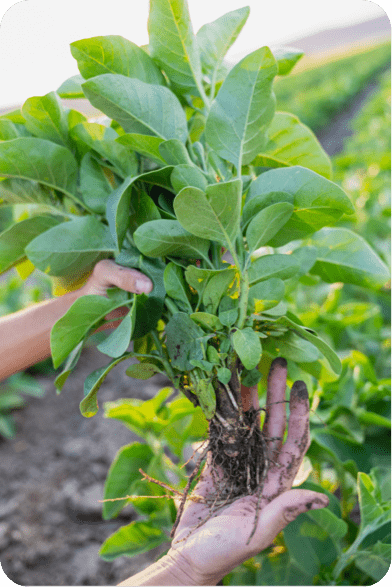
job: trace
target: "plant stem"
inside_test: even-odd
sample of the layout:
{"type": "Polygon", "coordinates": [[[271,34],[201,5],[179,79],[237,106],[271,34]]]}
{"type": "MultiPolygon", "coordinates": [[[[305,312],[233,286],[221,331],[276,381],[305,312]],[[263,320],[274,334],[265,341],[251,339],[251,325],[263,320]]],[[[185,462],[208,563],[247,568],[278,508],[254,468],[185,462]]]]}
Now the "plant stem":
{"type": "Polygon", "coordinates": [[[239,310],[239,315],[238,320],[236,325],[240,329],[242,329],[246,319],[247,311],[248,300],[249,284],[249,280],[247,270],[240,276],[240,287],[239,310]]]}
{"type": "Polygon", "coordinates": [[[174,301],[170,298],[166,296],[164,302],[166,306],[170,311],[173,314],[175,314],[179,312],[179,310],[174,301]]]}

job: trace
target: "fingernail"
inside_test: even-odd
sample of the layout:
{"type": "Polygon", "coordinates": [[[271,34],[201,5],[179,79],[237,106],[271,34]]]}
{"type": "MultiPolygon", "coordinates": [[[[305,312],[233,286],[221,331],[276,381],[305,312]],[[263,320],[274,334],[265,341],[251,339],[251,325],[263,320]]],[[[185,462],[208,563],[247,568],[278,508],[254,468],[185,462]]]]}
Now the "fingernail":
{"type": "Polygon", "coordinates": [[[275,366],[279,366],[285,368],[287,367],[287,362],[285,358],[281,357],[278,357],[274,359],[271,364],[271,369],[275,367],[275,366]]]}
{"type": "Polygon", "coordinates": [[[292,396],[296,396],[299,400],[307,400],[308,398],[308,393],[307,388],[305,382],[301,381],[302,380],[299,380],[295,381],[292,387],[291,394],[292,396]]]}
{"type": "Polygon", "coordinates": [[[136,282],[136,287],[137,293],[149,293],[152,289],[152,282],[149,280],[145,280],[137,277],[136,282]]]}

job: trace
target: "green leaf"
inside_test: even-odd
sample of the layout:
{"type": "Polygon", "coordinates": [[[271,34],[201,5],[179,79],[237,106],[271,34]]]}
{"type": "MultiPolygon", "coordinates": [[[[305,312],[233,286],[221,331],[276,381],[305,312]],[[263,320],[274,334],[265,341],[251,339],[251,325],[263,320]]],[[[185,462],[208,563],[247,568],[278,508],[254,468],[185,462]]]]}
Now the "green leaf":
{"type": "Polygon", "coordinates": [[[249,289],[248,298],[248,307],[250,307],[252,313],[259,314],[269,309],[274,307],[284,298],[285,292],[285,287],[283,281],[278,278],[270,278],[270,279],[263,281],[251,286],[249,289]]]}
{"type": "Polygon", "coordinates": [[[261,380],[262,376],[261,372],[256,368],[255,368],[251,370],[244,369],[241,374],[241,384],[247,387],[251,387],[257,385],[260,380],[261,380]]]}
{"type": "Polygon", "coordinates": [[[167,295],[174,299],[174,300],[182,302],[188,310],[193,311],[189,299],[190,291],[185,281],[183,271],[180,267],[172,262],[170,262],[166,267],[164,273],[164,283],[167,295]]]}
{"type": "Polygon", "coordinates": [[[204,331],[190,318],[187,313],[179,312],[171,317],[165,329],[167,337],[166,343],[172,366],[182,371],[189,371],[193,369],[190,359],[200,360],[204,360],[203,343],[205,335],[204,331]]]}
{"type": "Polygon", "coordinates": [[[118,135],[114,129],[106,126],[95,123],[81,122],[72,127],[71,132],[71,136],[78,144],[79,149],[81,148],[83,155],[91,149],[97,152],[103,159],[108,161],[115,167],[116,173],[122,177],[136,175],[137,171],[137,162],[136,155],[129,146],[121,144],[117,141],[118,135]]]}
{"type": "MultiPolygon", "coordinates": [[[[150,463],[154,456],[152,449],[148,445],[135,442],[121,448],[117,453],[115,458],[111,465],[105,482],[104,493],[104,499],[113,499],[133,494],[134,486],[141,480],[140,467],[144,470],[148,469],[150,463]]],[[[109,502],[104,502],[102,516],[106,520],[116,517],[121,510],[130,502],[125,499],[124,500],[109,502]]]]}
{"type": "Polygon", "coordinates": [[[125,132],[157,136],[166,140],[175,138],[185,142],[187,135],[187,126],[185,114],[176,96],[168,89],[162,86],[147,84],[139,80],[116,74],[105,74],[90,79],[82,85],[84,91],[91,104],[119,123],[125,132]]]}
{"type": "Polygon", "coordinates": [[[232,284],[236,276],[236,272],[234,268],[228,268],[221,271],[210,277],[203,290],[202,300],[204,305],[205,311],[212,314],[215,314],[221,299],[228,293],[230,285],[232,284]]]}
{"type": "Polygon", "coordinates": [[[174,220],[155,220],[144,224],[137,229],[133,235],[137,248],[144,254],[151,257],[158,257],[171,255],[183,258],[206,258],[209,247],[209,241],[195,236],[184,229],[178,221],[174,220]]]}
{"type": "Polygon", "coordinates": [[[331,367],[336,374],[340,375],[342,368],[341,361],[337,355],[329,345],[316,335],[312,334],[309,330],[304,327],[302,327],[291,320],[286,316],[284,316],[279,319],[280,323],[287,325],[298,333],[304,338],[311,342],[327,359],[331,367]]]}
{"type": "Polygon", "coordinates": [[[391,545],[378,542],[369,549],[357,551],[355,555],[355,565],[363,572],[370,576],[376,582],[380,581],[387,573],[390,566],[391,558],[391,545]]]}
{"type": "Polygon", "coordinates": [[[222,330],[223,326],[217,316],[209,313],[203,312],[198,312],[190,314],[191,319],[198,324],[207,329],[211,331],[222,330]]]}
{"type": "Polygon", "coordinates": [[[127,177],[124,181],[118,188],[111,193],[107,200],[106,211],[106,216],[108,221],[110,232],[114,242],[115,242],[118,250],[120,250],[129,226],[129,213],[131,202],[132,186],[136,179],[136,177],[127,177]]]}
{"type": "MultiPolygon", "coordinates": [[[[206,287],[209,282],[214,276],[222,274],[222,272],[227,272],[227,269],[214,270],[208,269],[199,268],[193,265],[189,265],[185,271],[185,278],[189,285],[194,289],[201,295],[202,295],[206,287]]],[[[230,270],[234,269],[229,267],[230,270]]]]}
{"type": "Polygon", "coordinates": [[[155,548],[169,539],[166,535],[160,528],[154,526],[149,522],[137,521],[122,527],[106,539],[99,552],[100,557],[107,561],[111,561],[120,556],[127,556],[132,557],[155,548]]]}
{"type": "Polygon", "coordinates": [[[386,284],[390,278],[390,273],[388,268],[364,239],[347,228],[324,228],[312,237],[311,244],[317,247],[317,260],[309,272],[318,275],[328,283],[340,282],[351,283],[363,287],[378,289],[386,284]]]}
{"type": "Polygon", "coordinates": [[[80,171],[80,188],[83,201],[88,205],[91,210],[100,214],[104,214],[106,209],[106,203],[109,195],[113,190],[112,186],[102,166],[97,161],[90,151],[84,155],[84,156],[81,162],[80,171]]]}
{"type": "Polygon", "coordinates": [[[202,64],[204,69],[209,73],[211,77],[216,73],[224,57],[237,38],[243,27],[249,15],[250,11],[250,7],[244,7],[225,14],[214,21],[206,24],[201,27],[196,36],[199,47],[202,64]]]}
{"type": "Polygon", "coordinates": [[[25,125],[26,124],[18,124],[6,119],[0,119],[0,140],[3,141],[10,140],[21,137],[26,136],[31,136],[25,125]]]}
{"type": "Polygon", "coordinates": [[[160,143],[159,147],[159,151],[165,162],[169,165],[193,165],[185,145],[177,139],[171,139],[160,143]]]}
{"type": "Polygon", "coordinates": [[[185,187],[194,187],[199,189],[204,192],[206,189],[208,184],[206,179],[202,173],[197,167],[185,164],[181,164],[176,166],[173,170],[171,176],[171,183],[174,189],[177,194],[185,187]]]}
{"type": "Polygon", "coordinates": [[[228,368],[224,367],[220,367],[222,368],[217,369],[217,374],[218,380],[222,383],[226,385],[228,384],[231,378],[231,372],[228,368]]]}
{"type": "Polygon", "coordinates": [[[278,202],[280,203],[273,204],[261,210],[251,221],[248,226],[246,233],[246,237],[248,244],[249,250],[251,253],[257,249],[268,244],[279,231],[286,225],[293,213],[295,207],[291,204],[286,202],[278,202]]]}
{"type": "Polygon", "coordinates": [[[26,100],[21,109],[23,115],[26,121],[26,127],[34,136],[51,141],[65,147],[69,147],[68,126],[68,122],[66,113],[63,108],[59,97],[55,92],[51,92],[43,96],[33,97],[26,100]]]}
{"type": "Polygon", "coordinates": [[[84,398],[80,403],[80,411],[83,416],[89,418],[94,416],[98,412],[99,406],[98,408],[97,394],[103,382],[110,371],[119,363],[132,357],[134,353],[128,353],[114,360],[107,365],[97,369],[88,375],[84,383],[84,398]]]}
{"type": "Polygon", "coordinates": [[[231,250],[235,249],[234,240],[239,230],[241,207],[241,196],[242,182],[238,178],[229,182],[207,186],[205,193],[197,188],[185,188],[174,198],[174,210],[179,221],[184,228],[195,235],[219,242],[231,250]]]}
{"type": "Polygon", "coordinates": [[[50,275],[61,276],[71,275],[75,272],[79,273],[86,269],[91,267],[102,253],[115,251],[116,247],[110,235],[109,229],[94,216],[84,216],[57,225],[33,239],[26,247],[26,255],[37,268],[50,275]]]}
{"type": "Polygon", "coordinates": [[[232,340],[234,348],[245,368],[250,370],[256,367],[260,360],[262,350],[260,340],[256,333],[252,329],[247,327],[241,330],[236,330],[232,336],[232,340]]]}
{"type": "Polygon", "coordinates": [[[274,56],[277,62],[278,66],[278,75],[282,76],[288,74],[292,70],[295,65],[304,54],[304,52],[298,49],[284,46],[285,47],[272,47],[271,49],[274,56]]]}
{"type": "Polygon", "coordinates": [[[202,83],[201,65],[197,41],[193,33],[192,25],[186,0],[151,0],[148,23],[149,43],[150,55],[154,60],[165,72],[177,91],[182,94],[198,89],[200,94],[202,83]]]}
{"type": "Polygon", "coordinates": [[[85,98],[81,85],[84,81],[84,78],[80,75],[74,75],[63,82],[60,86],[56,91],[60,98],[67,99],[74,99],[85,98]]]}
{"type": "Polygon", "coordinates": [[[275,254],[271,255],[264,255],[254,260],[251,264],[248,271],[249,281],[250,286],[254,285],[261,281],[265,281],[272,278],[278,278],[284,280],[293,277],[299,271],[299,264],[291,255],[285,254],[275,254]]]}
{"type": "Polygon", "coordinates": [[[266,46],[247,56],[234,66],[225,79],[211,107],[206,124],[206,141],[219,156],[233,163],[238,171],[242,165],[250,163],[261,150],[265,142],[265,132],[274,115],[275,107],[275,99],[272,90],[273,79],[277,73],[277,64],[270,50],[266,46]]]}
{"type": "Polygon", "coordinates": [[[146,222],[161,219],[161,215],[158,208],[150,196],[148,196],[146,192],[139,190],[133,190],[131,197],[131,214],[129,220],[129,226],[132,233],[140,226],[146,222]]]}
{"type": "Polygon", "coordinates": [[[83,346],[84,341],[81,341],[73,350],[68,357],[66,362],[62,371],[56,378],[54,382],[58,394],[61,391],[66,381],[78,362],[82,352],[83,346]]]}
{"type": "Polygon", "coordinates": [[[135,133],[129,134],[128,133],[119,137],[116,141],[117,142],[128,147],[144,156],[149,158],[160,165],[164,164],[164,160],[161,155],[159,149],[159,145],[165,140],[160,137],[139,134],[135,133]]]}
{"type": "Polygon", "coordinates": [[[119,325],[104,341],[97,345],[97,349],[101,352],[113,358],[117,358],[125,353],[129,347],[134,326],[134,318],[133,313],[131,310],[121,321],[119,325]]]}
{"type": "Polygon", "coordinates": [[[197,397],[201,408],[205,416],[208,420],[212,419],[215,413],[216,409],[216,398],[214,389],[212,384],[210,380],[204,379],[199,379],[196,386],[192,386],[192,391],[197,397]]]}
{"type": "Polygon", "coordinates": [[[224,296],[220,302],[219,307],[219,321],[224,325],[229,327],[233,325],[236,321],[238,316],[238,299],[234,299],[229,296],[224,296]]]}
{"type": "Polygon", "coordinates": [[[308,341],[301,338],[291,331],[278,338],[272,337],[263,340],[263,349],[274,356],[282,356],[297,363],[311,363],[315,361],[319,358],[319,351],[313,344],[308,341]]]}
{"type": "Polygon", "coordinates": [[[76,161],[69,150],[50,141],[31,137],[22,137],[8,141],[0,142],[0,177],[16,178],[36,181],[47,186],[60,191],[74,199],[78,169],[76,161]]]}
{"type": "Polygon", "coordinates": [[[149,55],[142,49],[132,42],[119,35],[110,35],[106,36],[100,36],[79,40],[70,44],[72,56],[77,60],[79,70],[85,80],[96,76],[110,73],[123,75],[132,78],[136,78],[144,82],[152,84],[164,84],[164,77],[149,55]]]}
{"type": "Polygon", "coordinates": [[[92,295],[88,295],[77,299],[65,314],[54,325],[52,329],[50,339],[51,349],[54,367],[56,368],[67,358],[70,353],[89,332],[94,327],[99,323],[113,310],[124,305],[125,301],[111,300],[102,296],[92,295]]]}
{"type": "Polygon", "coordinates": [[[155,364],[150,363],[146,363],[136,363],[129,366],[125,373],[129,376],[137,379],[146,380],[150,378],[161,371],[155,364]]]}
{"type": "Polygon", "coordinates": [[[26,256],[25,251],[25,247],[40,234],[57,225],[62,221],[60,219],[52,216],[36,216],[28,218],[10,226],[9,228],[0,234],[0,273],[4,272],[26,256]]]}
{"type": "Polygon", "coordinates": [[[322,147],[314,134],[308,127],[301,123],[297,117],[291,114],[284,112],[277,112],[274,117],[268,129],[268,141],[265,146],[252,163],[253,166],[260,167],[282,167],[299,165],[312,170],[329,179],[332,177],[332,168],[330,160],[327,154],[322,147]]]}
{"type": "Polygon", "coordinates": [[[142,273],[149,277],[153,284],[153,289],[148,295],[144,294],[136,295],[136,299],[133,312],[135,312],[133,338],[137,339],[142,337],[155,327],[162,314],[164,301],[166,294],[163,278],[163,274],[165,267],[164,262],[160,259],[152,259],[146,258],[135,248],[123,249],[120,254],[115,257],[115,261],[121,265],[138,269],[142,273]]]}
{"type": "Polygon", "coordinates": [[[350,214],[354,211],[350,200],[339,186],[310,170],[299,166],[275,169],[262,174],[252,182],[248,193],[242,215],[246,217],[248,206],[252,208],[252,214],[270,205],[270,192],[283,192],[292,198],[291,202],[294,206],[294,212],[282,231],[275,236],[269,244],[273,247],[279,247],[291,241],[305,238],[326,225],[335,223],[344,213],[350,214]],[[257,202],[258,207],[254,207],[257,202]]]}

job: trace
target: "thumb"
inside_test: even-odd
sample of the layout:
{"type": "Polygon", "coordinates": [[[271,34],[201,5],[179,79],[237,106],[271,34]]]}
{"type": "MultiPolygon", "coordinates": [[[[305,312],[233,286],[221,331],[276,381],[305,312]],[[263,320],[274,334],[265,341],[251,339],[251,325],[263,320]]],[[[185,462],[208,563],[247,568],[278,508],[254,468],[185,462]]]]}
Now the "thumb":
{"type": "Polygon", "coordinates": [[[329,503],[329,499],[325,494],[303,489],[291,489],[281,494],[262,509],[257,526],[257,530],[250,543],[254,548],[259,546],[255,543],[260,542],[261,548],[257,552],[269,545],[281,530],[283,530],[289,523],[297,518],[297,516],[310,510],[325,508],[329,503]],[[255,541],[252,545],[253,540],[255,541]]]}

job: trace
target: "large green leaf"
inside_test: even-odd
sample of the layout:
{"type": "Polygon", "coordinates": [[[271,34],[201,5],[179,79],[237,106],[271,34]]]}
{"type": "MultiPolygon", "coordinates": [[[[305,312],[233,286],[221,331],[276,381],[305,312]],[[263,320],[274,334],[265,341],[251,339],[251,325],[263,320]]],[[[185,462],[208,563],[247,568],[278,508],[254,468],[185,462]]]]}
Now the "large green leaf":
{"type": "Polygon", "coordinates": [[[263,339],[263,350],[267,351],[273,356],[282,356],[297,363],[311,363],[315,361],[319,358],[319,351],[313,344],[308,341],[301,338],[291,331],[278,338],[274,337],[263,339]]]}
{"type": "Polygon", "coordinates": [[[148,84],[142,81],[117,74],[104,74],[91,79],[82,84],[83,90],[90,102],[94,106],[119,123],[126,132],[157,136],[164,139],[176,138],[182,141],[186,141],[187,133],[187,125],[184,111],[178,99],[170,90],[163,86],[148,84]]]}
{"type": "Polygon", "coordinates": [[[71,77],[64,81],[56,91],[60,98],[67,99],[76,99],[85,97],[82,89],[81,85],[85,79],[80,75],[76,75],[71,77]]]}
{"type": "Polygon", "coordinates": [[[277,112],[274,117],[268,129],[268,141],[265,146],[252,163],[253,166],[268,167],[282,167],[300,165],[310,169],[329,179],[332,177],[332,168],[330,160],[327,154],[322,147],[314,134],[308,127],[301,123],[297,117],[291,114],[284,112],[277,112]]]}
{"type": "Polygon", "coordinates": [[[171,317],[165,329],[167,337],[166,343],[172,366],[182,371],[189,371],[195,367],[190,363],[190,359],[197,360],[203,360],[204,356],[203,351],[205,332],[185,313],[179,312],[171,317]]]}
{"type": "Polygon", "coordinates": [[[174,210],[181,225],[192,234],[218,242],[231,250],[235,249],[234,242],[239,230],[241,207],[241,198],[242,182],[238,179],[225,183],[218,183],[206,187],[206,194],[197,188],[185,188],[174,198],[174,210]]]}
{"type": "Polygon", "coordinates": [[[251,264],[248,271],[249,281],[249,285],[251,286],[261,281],[264,281],[274,277],[284,280],[293,277],[299,270],[299,264],[297,260],[290,255],[286,254],[275,254],[271,255],[264,255],[254,260],[251,264]]]}
{"type": "Polygon", "coordinates": [[[99,368],[90,373],[87,377],[84,383],[84,398],[80,403],[80,411],[83,416],[88,418],[92,417],[97,413],[99,408],[97,398],[98,391],[109,372],[118,364],[123,361],[129,359],[133,356],[133,353],[126,353],[126,354],[118,358],[112,360],[108,365],[99,368]]]}
{"type": "Polygon", "coordinates": [[[265,132],[274,115],[275,107],[275,99],[272,89],[273,80],[277,72],[277,64],[270,50],[266,46],[247,56],[234,66],[225,79],[211,107],[206,124],[206,141],[218,155],[234,164],[238,171],[243,164],[250,163],[260,151],[265,143],[265,132]]]}
{"type": "MultiPolygon", "coordinates": [[[[141,477],[139,469],[148,470],[150,462],[154,455],[153,451],[148,445],[135,442],[120,449],[111,465],[106,478],[104,490],[104,499],[113,499],[133,494],[133,490],[136,483],[139,482],[141,477]]],[[[129,501],[125,500],[111,501],[104,502],[102,515],[105,520],[116,517],[119,513],[129,501]]]]}
{"type": "Polygon", "coordinates": [[[88,205],[91,210],[100,214],[104,214],[106,209],[106,205],[109,194],[113,191],[113,188],[108,177],[103,168],[98,162],[91,152],[87,152],[84,156],[81,162],[80,171],[80,189],[83,201],[88,205]]]}
{"type": "Polygon", "coordinates": [[[257,249],[268,244],[272,239],[287,223],[292,215],[294,209],[293,205],[287,202],[280,202],[271,205],[261,210],[250,222],[246,232],[246,237],[248,244],[249,250],[251,253],[257,249]]]}
{"type": "Polygon", "coordinates": [[[137,161],[136,156],[131,147],[117,142],[118,135],[114,129],[96,123],[82,122],[75,125],[71,130],[71,135],[77,143],[82,156],[91,149],[98,153],[104,159],[109,161],[115,168],[116,173],[124,178],[130,175],[135,175],[137,172],[137,161]]]}
{"type": "Polygon", "coordinates": [[[62,106],[59,96],[55,92],[51,92],[43,96],[28,98],[23,105],[21,110],[26,122],[26,128],[35,136],[40,138],[49,140],[62,146],[69,147],[68,126],[67,115],[62,106]]]}
{"type": "Polygon", "coordinates": [[[260,339],[257,335],[251,328],[248,327],[241,330],[236,330],[232,336],[233,345],[235,350],[244,366],[248,371],[256,367],[260,361],[262,348],[261,347],[260,339]]]}
{"type": "Polygon", "coordinates": [[[216,273],[209,278],[203,290],[202,300],[207,313],[215,314],[222,297],[228,293],[229,287],[234,281],[236,274],[235,268],[227,268],[216,273]]]}
{"type": "Polygon", "coordinates": [[[118,358],[126,352],[130,344],[131,338],[133,332],[135,316],[134,317],[135,311],[130,310],[117,327],[106,339],[97,346],[99,351],[113,358],[118,358]]]}
{"type": "Polygon", "coordinates": [[[183,271],[179,266],[172,262],[170,262],[166,267],[164,273],[164,283],[167,295],[183,305],[189,310],[192,311],[189,299],[190,293],[189,287],[186,283],[184,278],[183,271]]]}
{"type": "Polygon", "coordinates": [[[125,248],[115,258],[116,262],[121,265],[138,269],[150,278],[153,284],[153,289],[148,295],[144,294],[136,295],[136,301],[133,309],[134,315],[134,324],[132,336],[133,339],[138,339],[142,337],[155,327],[158,321],[161,317],[164,301],[166,294],[163,277],[165,266],[164,262],[160,259],[153,259],[144,257],[137,249],[131,248],[125,248]]]}
{"type": "Polygon", "coordinates": [[[51,331],[50,342],[54,367],[57,368],[68,356],[72,351],[89,332],[92,328],[96,326],[113,310],[126,304],[125,300],[119,301],[96,295],[88,295],[78,298],[64,315],[54,325],[51,331]]]}
{"type": "Polygon", "coordinates": [[[39,235],[60,223],[61,219],[51,216],[35,216],[21,221],[11,226],[6,230],[0,234],[0,273],[4,272],[26,256],[24,248],[39,235]]]}
{"type": "Polygon", "coordinates": [[[281,323],[285,324],[298,333],[304,338],[311,342],[328,360],[331,367],[337,375],[340,375],[342,368],[341,362],[339,358],[330,346],[317,336],[313,334],[307,329],[292,321],[286,316],[284,316],[279,319],[281,323]]]}
{"type": "Polygon", "coordinates": [[[278,64],[278,75],[287,75],[292,70],[295,65],[304,54],[304,52],[298,49],[290,47],[282,46],[284,47],[271,47],[272,52],[278,64]]]}
{"type": "Polygon", "coordinates": [[[215,75],[225,55],[237,38],[243,27],[250,13],[250,8],[246,6],[242,8],[228,12],[214,21],[206,24],[201,27],[196,36],[200,51],[200,55],[203,67],[208,72],[211,77],[215,75]]]}
{"type": "Polygon", "coordinates": [[[294,211],[290,219],[284,227],[269,243],[271,247],[279,247],[293,240],[303,239],[326,225],[333,224],[345,213],[350,215],[354,210],[349,199],[340,187],[329,180],[304,167],[295,166],[286,168],[274,169],[262,174],[252,182],[248,193],[243,211],[243,217],[248,218],[250,208],[253,214],[271,204],[271,193],[277,192],[281,194],[278,201],[290,201],[294,206],[294,211]]]}
{"type": "Polygon", "coordinates": [[[165,162],[169,165],[193,165],[191,160],[188,152],[185,146],[182,142],[177,139],[170,139],[163,142],[159,145],[159,151],[165,162]]]}
{"type": "Polygon", "coordinates": [[[197,88],[199,94],[203,95],[201,67],[198,45],[193,32],[192,25],[186,0],[150,0],[150,9],[148,22],[149,44],[150,55],[164,70],[178,93],[187,93],[197,88]]]}
{"type": "Polygon", "coordinates": [[[64,222],[50,229],[30,242],[26,248],[26,255],[35,266],[49,275],[62,276],[70,275],[74,272],[80,273],[84,269],[90,268],[102,253],[112,252],[116,251],[116,246],[110,235],[109,229],[94,216],[86,216],[77,218],[68,222],[64,222]]]}
{"type": "Polygon", "coordinates": [[[251,307],[252,313],[259,314],[266,310],[274,307],[284,298],[285,288],[283,281],[275,277],[257,283],[249,288],[248,301],[249,306],[251,307]]]}
{"type": "Polygon", "coordinates": [[[26,136],[31,136],[31,135],[24,124],[19,124],[7,119],[0,119],[0,140],[3,141],[10,140],[21,137],[26,136]]]}
{"type": "Polygon", "coordinates": [[[75,200],[74,193],[76,189],[77,174],[78,170],[76,161],[69,150],[50,141],[38,138],[23,137],[0,143],[0,177],[16,178],[36,181],[47,186],[59,190],[75,200]]]}
{"type": "Polygon", "coordinates": [[[119,35],[110,35],[106,36],[100,36],[79,40],[70,44],[72,56],[77,60],[79,71],[85,79],[108,73],[120,74],[132,78],[136,78],[144,82],[155,84],[164,84],[164,77],[154,62],[148,54],[132,42],[119,35]]]}
{"type": "Polygon", "coordinates": [[[105,561],[111,561],[120,556],[127,556],[132,557],[155,548],[164,542],[169,540],[163,530],[155,526],[153,526],[151,522],[137,521],[122,527],[106,539],[101,548],[99,554],[105,561]]]}
{"type": "Polygon", "coordinates": [[[158,257],[170,255],[183,258],[207,258],[207,254],[209,247],[209,241],[205,239],[197,237],[185,230],[177,220],[155,220],[145,223],[136,230],[133,236],[137,247],[143,254],[152,257],[158,257]]]}
{"type": "Polygon", "coordinates": [[[324,228],[312,237],[312,244],[317,247],[317,260],[309,272],[320,275],[322,279],[328,283],[341,282],[354,284],[362,287],[379,288],[385,285],[390,278],[390,272],[388,268],[364,239],[347,228],[324,228]]]}
{"type": "Polygon", "coordinates": [[[203,174],[198,167],[185,164],[182,164],[175,166],[171,175],[171,183],[174,189],[177,194],[184,188],[189,186],[197,188],[204,192],[206,189],[208,184],[207,180],[203,174]]]}
{"type": "Polygon", "coordinates": [[[131,134],[127,133],[118,138],[115,142],[128,146],[133,150],[151,159],[160,165],[164,164],[164,160],[159,151],[159,145],[165,140],[159,137],[133,133],[131,134]]]}

